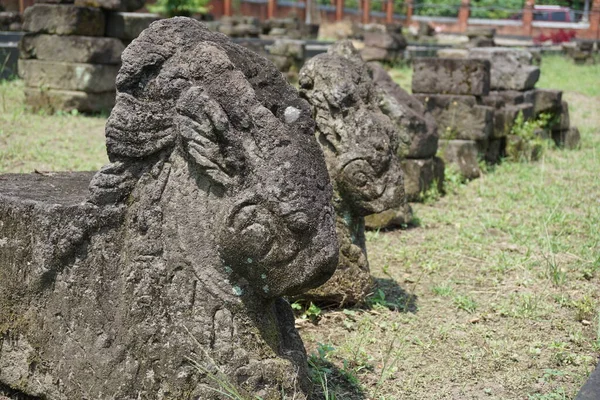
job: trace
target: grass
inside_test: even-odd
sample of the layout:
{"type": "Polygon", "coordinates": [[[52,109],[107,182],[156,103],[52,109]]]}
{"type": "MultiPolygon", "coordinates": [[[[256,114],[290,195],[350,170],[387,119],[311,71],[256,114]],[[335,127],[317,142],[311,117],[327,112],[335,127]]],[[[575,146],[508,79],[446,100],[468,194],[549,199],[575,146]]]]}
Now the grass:
{"type": "Polygon", "coordinates": [[[23,104],[24,98],[22,81],[0,81],[0,173],[69,170],[96,170],[108,162],[104,141],[104,125],[107,119],[101,116],[97,117],[67,114],[49,116],[42,113],[29,113],[23,104]]]}
{"type": "MultiPolygon", "coordinates": [[[[349,400],[370,399],[571,399],[597,363],[600,346],[600,216],[600,116],[599,69],[594,66],[579,66],[555,57],[543,59],[540,87],[564,89],[571,112],[571,122],[580,128],[583,146],[577,151],[550,149],[536,163],[504,163],[467,185],[451,174],[446,197],[413,206],[420,221],[419,227],[403,231],[369,232],[367,243],[372,272],[379,282],[389,282],[372,293],[370,308],[319,312],[318,323],[298,324],[310,357],[317,386],[324,398],[349,400]]],[[[103,133],[104,118],[69,115],[49,116],[24,112],[20,81],[0,83],[0,171],[9,172],[68,169],[96,169],[106,161],[103,133]]],[[[392,69],[393,76],[406,89],[410,89],[410,69],[392,69]]]]}

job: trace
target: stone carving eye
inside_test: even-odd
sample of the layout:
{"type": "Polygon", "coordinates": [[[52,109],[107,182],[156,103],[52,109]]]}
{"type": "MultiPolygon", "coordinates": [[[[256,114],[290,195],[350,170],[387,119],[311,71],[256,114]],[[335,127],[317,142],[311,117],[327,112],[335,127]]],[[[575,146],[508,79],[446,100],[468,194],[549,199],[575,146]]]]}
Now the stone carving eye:
{"type": "Polygon", "coordinates": [[[271,249],[273,242],[273,222],[274,216],[266,209],[258,205],[251,204],[243,206],[232,215],[230,221],[230,229],[231,233],[241,239],[238,250],[243,259],[247,263],[251,263],[263,258],[271,249]]]}
{"type": "Polygon", "coordinates": [[[289,215],[285,217],[288,228],[293,232],[298,233],[304,233],[310,229],[309,217],[306,213],[299,211],[289,215]]]}
{"type": "Polygon", "coordinates": [[[373,169],[366,160],[355,160],[346,165],[343,171],[343,177],[349,187],[360,188],[365,188],[372,180],[373,173],[373,169]]]}

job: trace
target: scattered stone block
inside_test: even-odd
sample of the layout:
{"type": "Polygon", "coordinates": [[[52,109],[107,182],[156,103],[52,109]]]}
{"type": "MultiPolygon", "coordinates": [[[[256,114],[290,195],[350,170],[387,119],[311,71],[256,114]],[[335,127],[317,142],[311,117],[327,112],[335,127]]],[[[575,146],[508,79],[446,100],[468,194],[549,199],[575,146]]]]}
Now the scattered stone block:
{"type": "Polygon", "coordinates": [[[498,164],[505,155],[506,145],[506,137],[502,137],[500,138],[491,138],[487,141],[478,143],[480,147],[480,154],[483,154],[486,163],[491,165],[498,164]]]}
{"type": "Polygon", "coordinates": [[[22,22],[22,16],[18,12],[14,12],[0,11],[0,31],[14,31],[18,30],[13,28],[19,26],[20,26],[22,22]]]}
{"type": "Polygon", "coordinates": [[[19,70],[19,75],[25,82],[26,86],[38,88],[78,91],[82,91],[92,93],[114,92],[115,80],[120,66],[112,65],[108,65],[60,62],[53,61],[27,60],[21,59],[18,64],[19,70]]]}
{"type": "Polygon", "coordinates": [[[492,137],[496,139],[504,137],[510,134],[515,121],[519,114],[522,113],[524,121],[526,121],[534,118],[534,108],[532,104],[526,103],[522,104],[505,106],[504,108],[495,111],[494,116],[494,128],[492,137]]]}
{"type": "Polygon", "coordinates": [[[424,159],[403,159],[400,165],[404,175],[404,184],[407,201],[416,202],[422,201],[424,193],[428,191],[430,188],[435,187],[440,194],[443,190],[444,174],[444,163],[442,159],[438,157],[424,159]]]}
{"type": "Polygon", "coordinates": [[[570,120],[569,107],[567,102],[565,101],[561,101],[561,109],[558,124],[558,130],[560,130],[564,131],[569,129],[570,127],[570,120]]]}
{"type": "Polygon", "coordinates": [[[23,29],[28,32],[61,35],[103,36],[105,29],[105,16],[101,9],[86,7],[77,7],[73,5],[36,4],[25,9],[23,29]]]}
{"type": "Polygon", "coordinates": [[[552,113],[556,114],[560,113],[562,105],[562,91],[558,90],[542,89],[536,89],[533,93],[533,97],[534,111],[537,116],[541,113],[552,113]]]}
{"type": "Polygon", "coordinates": [[[478,146],[475,141],[467,140],[444,140],[440,139],[438,147],[438,154],[443,160],[447,168],[452,165],[465,179],[474,179],[479,177],[481,173],[478,161],[478,146]]]}
{"type": "Polygon", "coordinates": [[[491,91],[488,95],[481,98],[482,104],[488,106],[490,106],[496,109],[501,109],[507,106],[513,106],[525,103],[533,103],[533,91],[525,92],[510,90],[505,91],[491,91]],[[531,101],[525,101],[527,100],[531,99],[531,101]],[[532,93],[529,96],[528,93],[532,93]]]}
{"type": "Polygon", "coordinates": [[[552,131],[552,137],[557,146],[569,149],[576,149],[580,147],[580,143],[581,137],[579,130],[577,127],[572,126],[567,129],[555,131],[552,131]]]}
{"type": "Polygon", "coordinates": [[[58,111],[65,111],[69,112],[75,110],[82,112],[89,113],[107,112],[112,109],[115,103],[115,92],[95,93],[88,93],[79,91],[75,91],[48,89],[47,90],[27,87],[24,89],[25,99],[25,104],[35,112],[42,110],[51,113],[58,111]]]}
{"type": "Polygon", "coordinates": [[[329,173],[334,189],[334,206],[337,216],[337,232],[340,245],[340,260],[335,274],[326,284],[303,295],[305,300],[328,305],[350,305],[362,302],[373,287],[369,271],[364,234],[364,216],[400,207],[405,203],[402,174],[397,154],[398,134],[392,121],[380,110],[377,97],[373,95],[376,89],[368,67],[350,41],[344,40],[332,45],[326,54],[320,54],[308,60],[299,73],[300,95],[310,103],[316,123],[316,136],[324,153],[329,173]]]}
{"type": "Polygon", "coordinates": [[[448,48],[445,48],[437,50],[437,58],[454,59],[467,59],[469,54],[469,51],[465,49],[448,48]]]}
{"type": "Polygon", "coordinates": [[[88,36],[66,36],[39,34],[27,34],[21,40],[19,45],[20,51],[20,57],[23,59],[35,59],[47,61],[60,61],[74,63],[115,64],[120,64],[121,53],[124,51],[125,47],[120,40],[113,38],[104,38],[88,36]]]}
{"type": "Polygon", "coordinates": [[[193,364],[215,371],[246,398],[292,398],[307,400],[312,394],[305,348],[294,326],[293,310],[281,296],[293,296],[324,283],[334,272],[338,256],[331,187],[324,159],[315,137],[310,107],[269,61],[209,31],[193,18],[175,18],[157,22],[133,41],[123,55],[123,66],[118,77],[116,103],[106,125],[107,153],[112,162],[96,173],[0,175],[0,260],[0,327],[16,336],[0,346],[0,383],[32,396],[49,399],[125,399],[157,397],[215,399],[214,378],[193,364]]]}
{"type": "Polygon", "coordinates": [[[397,153],[400,158],[431,158],[437,153],[438,129],[434,117],[427,112],[422,102],[404,90],[394,82],[387,72],[378,63],[368,63],[370,68],[377,91],[379,106],[382,112],[390,118],[397,128],[399,140],[399,144],[397,153]]]}
{"type": "Polygon", "coordinates": [[[492,107],[477,105],[477,99],[473,96],[441,95],[429,95],[419,94],[414,96],[422,101],[425,106],[426,111],[432,115],[436,122],[438,127],[439,137],[448,140],[454,139],[469,140],[484,140],[492,134],[494,123],[494,111],[492,107]]]}
{"type": "Polygon", "coordinates": [[[413,222],[413,210],[407,202],[403,207],[387,210],[377,214],[369,215],[365,217],[365,228],[369,230],[391,229],[400,228],[405,228],[413,222]]]}
{"type": "Polygon", "coordinates": [[[490,86],[490,63],[486,60],[423,58],[414,61],[413,68],[412,89],[413,93],[444,94],[471,95],[483,96],[488,94],[490,86]]]}
{"type": "Polygon", "coordinates": [[[144,6],[146,0],[74,0],[74,4],[77,6],[101,8],[106,10],[115,11],[134,11],[138,10],[144,6]]]}
{"type": "Polygon", "coordinates": [[[109,12],[107,15],[106,29],[105,36],[117,38],[126,41],[130,41],[139,36],[142,31],[149,27],[151,23],[162,18],[158,14],[123,12],[109,12]]]}
{"type": "Polygon", "coordinates": [[[489,60],[491,64],[491,89],[496,90],[525,90],[532,89],[538,80],[540,75],[540,71],[539,67],[531,65],[532,56],[528,51],[518,49],[499,47],[479,47],[470,49],[469,57],[475,59],[489,60]]]}

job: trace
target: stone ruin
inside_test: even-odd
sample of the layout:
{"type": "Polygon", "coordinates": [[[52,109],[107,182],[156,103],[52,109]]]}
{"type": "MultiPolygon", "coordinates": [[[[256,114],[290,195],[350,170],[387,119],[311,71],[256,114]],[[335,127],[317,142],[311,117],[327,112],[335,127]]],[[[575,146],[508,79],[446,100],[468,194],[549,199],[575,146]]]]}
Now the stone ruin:
{"type": "Polygon", "coordinates": [[[363,40],[364,46],[360,52],[363,59],[368,62],[375,61],[385,63],[394,63],[404,59],[404,51],[408,44],[402,33],[402,25],[396,25],[364,24],[359,27],[360,31],[356,37],[363,40]]]}
{"type": "Polygon", "coordinates": [[[496,33],[496,29],[487,27],[475,26],[468,26],[466,33],[469,41],[466,45],[467,48],[480,47],[492,47],[496,45],[494,40],[496,33]]]}
{"type": "Polygon", "coordinates": [[[365,216],[401,206],[405,200],[400,161],[397,152],[401,138],[392,120],[380,110],[376,88],[367,65],[349,41],[340,41],[332,46],[326,54],[320,54],[307,61],[299,74],[300,95],[309,101],[316,124],[316,137],[323,151],[334,190],[333,204],[337,215],[337,231],[340,248],[339,264],[334,275],[326,284],[303,295],[303,299],[321,304],[351,305],[363,301],[372,288],[365,245],[365,216]]]}
{"type": "Polygon", "coordinates": [[[562,91],[534,88],[540,74],[539,67],[532,65],[532,55],[524,50],[499,47],[481,47],[452,53],[446,50],[442,54],[450,58],[421,59],[414,62],[413,92],[423,103],[436,120],[440,133],[440,154],[447,164],[454,164],[464,178],[471,179],[479,177],[479,159],[494,165],[507,155],[514,159],[522,159],[522,151],[531,152],[525,158],[534,158],[539,150],[535,148],[527,149],[523,139],[512,134],[512,128],[519,114],[526,120],[539,117],[543,112],[552,116],[552,123],[547,132],[538,132],[540,138],[552,137],[558,146],[575,147],[580,139],[577,129],[569,126],[568,106],[562,99],[562,91]]]}
{"type": "Polygon", "coordinates": [[[0,31],[22,31],[22,16],[20,13],[12,11],[2,11],[0,6],[0,31]]]}
{"type": "Polygon", "coordinates": [[[337,266],[338,250],[331,199],[332,190],[322,152],[316,141],[309,106],[285,80],[271,63],[187,17],[156,21],[125,49],[117,81],[117,100],[106,126],[106,142],[110,163],[96,174],[83,172],[0,176],[0,383],[27,395],[50,399],[221,399],[219,381],[235,386],[243,397],[307,399],[310,395],[306,353],[295,327],[291,307],[281,296],[295,295],[326,282],[337,266]]]}
{"type": "Polygon", "coordinates": [[[597,63],[597,57],[599,57],[600,49],[600,41],[595,42],[591,40],[579,40],[574,42],[568,42],[562,43],[562,49],[565,54],[574,61],[575,64],[590,65],[597,63]]]}
{"type": "Polygon", "coordinates": [[[127,12],[143,7],[143,0],[61,0],[58,5],[56,0],[36,0],[36,4],[25,10],[23,28],[27,33],[20,42],[19,74],[25,82],[25,103],[35,111],[43,109],[52,112],[60,110],[65,111],[97,112],[110,110],[115,102],[115,79],[119,68],[121,54],[127,44],[136,37],[152,22],[159,19],[159,15],[127,12]]]}

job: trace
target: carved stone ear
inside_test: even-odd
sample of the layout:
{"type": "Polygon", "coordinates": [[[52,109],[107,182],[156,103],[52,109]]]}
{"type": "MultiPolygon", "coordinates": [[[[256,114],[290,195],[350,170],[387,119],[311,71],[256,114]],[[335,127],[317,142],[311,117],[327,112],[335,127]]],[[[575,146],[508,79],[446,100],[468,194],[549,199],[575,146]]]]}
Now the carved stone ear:
{"type": "Polygon", "coordinates": [[[228,118],[224,111],[216,101],[208,96],[200,87],[194,86],[183,93],[176,105],[177,114],[174,120],[176,128],[186,153],[201,170],[212,180],[224,186],[232,185],[233,172],[228,166],[223,153],[225,146],[224,133],[230,129],[228,118]]]}

